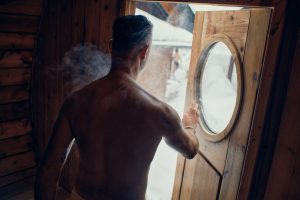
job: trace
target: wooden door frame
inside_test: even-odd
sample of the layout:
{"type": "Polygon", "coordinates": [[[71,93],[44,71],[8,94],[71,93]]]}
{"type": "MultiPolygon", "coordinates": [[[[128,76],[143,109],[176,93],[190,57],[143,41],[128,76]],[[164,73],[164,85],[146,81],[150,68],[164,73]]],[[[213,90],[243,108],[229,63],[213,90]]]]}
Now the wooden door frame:
{"type": "MultiPolygon", "coordinates": [[[[239,192],[237,198],[240,199],[247,199],[250,191],[253,176],[255,168],[262,136],[266,115],[268,105],[274,78],[275,69],[281,67],[277,62],[279,59],[279,50],[282,39],[282,37],[285,21],[285,16],[287,0],[191,0],[187,1],[179,0],[159,0],[159,2],[184,3],[198,3],[233,6],[245,6],[251,7],[256,6],[271,7],[274,9],[271,20],[270,31],[266,44],[264,59],[262,65],[261,81],[258,88],[257,98],[251,125],[247,148],[246,148],[244,164],[242,174],[240,181],[239,192]]],[[[134,14],[135,6],[135,0],[124,0],[121,6],[120,15],[134,14]]],[[[172,197],[177,200],[180,194],[180,193],[179,193],[172,197]]],[[[150,2],[154,0],[137,0],[144,2],[150,2]]],[[[181,179],[175,182],[174,184],[181,184],[181,179]]],[[[182,173],[185,167],[182,166],[182,173]]]]}

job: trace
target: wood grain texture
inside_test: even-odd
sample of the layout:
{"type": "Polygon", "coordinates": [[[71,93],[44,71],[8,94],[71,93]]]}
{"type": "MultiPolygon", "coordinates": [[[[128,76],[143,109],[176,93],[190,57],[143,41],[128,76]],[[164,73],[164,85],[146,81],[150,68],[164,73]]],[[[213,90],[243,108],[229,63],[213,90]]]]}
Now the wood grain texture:
{"type": "MultiPolygon", "coordinates": [[[[186,95],[186,101],[185,108],[187,110],[196,97],[194,91],[195,83],[194,79],[201,51],[205,48],[205,44],[210,40],[213,35],[224,33],[231,38],[235,46],[241,48],[237,48],[239,54],[242,58],[244,52],[248,28],[249,19],[250,15],[250,11],[245,10],[241,11],[200,12],[195,15],[194,34],[190,66],[189,72],[188,87],[186,95]]],[[[206,140],[200,133],[200,126],[197,129],[197,135],[199,142],[199,149],[221,174],[223,173],[226,157],[229,139],[227,138],[217,143],[213,143],[206,140]]],[[[197,160],[186,160],[182,183],[181,193],[180,198],[189,199],[192,197],[191,188],[195,183],[195,179],[194,179],[197,162],[197,160]]],[[[215,187],[219,185],[219,181],[215,181],[215,187]]],[[[207,174],[210,174],[211,169],[207,169],[207,174]]],[[[218,191],[215,191],[217,196],[218,191]]]]}
{"type": "Polygon", "coordinates": [[[0,140],[0,159],[20,153],[28,151],[33,149],[32,138],[32,136],[30,135],[26,135],[19,137],[15,137],[3,140],[0,140]]]}
{"type": "Polygon", "coordinates": [[[0,177],[6,175],[22,170],[28,168],[34,167],[35,165],[35,157],[34,152],[31,151],[5,158],[0,160],[0,177]]]}
{"type": "Polygon", "coordinates": [[[29,107],[29,103],[28,101],[25,101],[21,102],[8,104],[4,104],[0,105],[0,119],[3,123],[3,121],[8,121],[12,120],[25,118],[29,117],[30,112],[29,107]]]}
{"type": "MultiPolygon", "coordinates": [[[[193,45],[193,49],[189,74],[188,88],[186,102],[186,107],[190,105],[195,98],[194,89],[194,78],[200,53],[207,41],[211,40],[211,36],[221,33],[225,34],[232,39],[232,41],[236,47],[243,62],[244,86],[243,90],[244,98],[240,114],[232,131],[231,135],[224,140],[218,143],[210,143],[198,134],[199,145],[199,149],[210,163],[214,166],[206,172],[201,172],[205,174],[209,174],[209,170],[216,168],[218,173],[223,174],[222,182],[215,181],[216,188],[221,182],[220,193],[216,192],[219,199],[235,199],[238,191],[247,143],[249,134],[256,95],[260,76],[269,24],[271,11],[268,9],[252,9],[250,10],[211,12],[205,12],[197,15],[203,15],[202,25],[197,21],[200,17],[196,15],[196,22],[203,30],[199,30],[200,34],[194,31],[194,38],[193,43],[198,40],[197,45],[193,45]]],[[[195,177],[198,163],[194,160],[186,160],[183,177],[181,193],[185,199],[197,199],[202,197],[192,197],[193,193],[191,188],[194,186],[201,190],[199,186],[195,186],[195,177]]],[[[205,184],[204,188],[210,186],[205,184]]],[[[197,132],[201,132],[200,128],[197,132]]],[[[208,181],[212,179],[205,179],[208,181]]]]}
{"type": "Polygon", "coordinates": [[[1,174],[0,183],[1,187],[32,175],[32,170],[27,172],[25,171],[12,175],[7,174],[26,169],[35,165],[35,159],[30,159],[34,152],[28,153],[22,153],[31,151],[32,147],[32,137],[27,134],[31,131],[31,120],[28,118],[31,116],[30,99],[31,94],[29,88],[32,70],[31,69],[36,37],[41,13],[43,0],[8,0],[0,2],[0,151],[1,157],[0,162],[1,174]]]}
{"type": "Polygon", "coordinates": [[[248,141],[256,98],[257,90],[260,81],[258,77],[260,77],[264,55],[267,35],[268,34],[271,11],[270,9],[251,9],[251,15],[248,32],[246,47],[244,57],[243,65],[244,77],[245,77],[244,98],[243,104],[239,118],[235,128],[231,135],[226,159],[225,172],[223,178],[220,194],[220,198],[225,199],[234,199],[237,197],[244,160],[248,141]]]}
{"type": "Polygon", "coordinates": [[[85,38],[85,42],[90,42],[94,44],[99,44],[99,39],[100,31],[99,33],[100,21],[101,7],[102,7],[101,2],[104,0],[100,1],[96,1],[86,0],[85,3],[85,25],[86,31],[85,38]]]}
{"type": "MultiPolygon", "coordinates": [[[[196,57],[191,58],[195,61],[191,62],[193,68],[190,73],[191,85],[188,87],[191,87],[191,96],[189,104],[191,104],[194,99],[196,99],[196,94],[194,94],[194,89],[196,83],[193,81],[195,75],[199,57],[201,52],[205,46],[206,41],[210,39],[213,35],[218,34],[224,34],[228,36],[232,41],[234,46],[240,48],[237,48],[241,60],[243,60],[244,51],[246,43],[246,40],[250,15],[250,10],[242,10],[240,11],[229,11],[209,12],[205,12],[204,17],[203,26],[203,30],[201,38],[201,45],[199,50],[200,51],[196,53],[196,57]],[[236,34],[239,33],[240,37],[236,34]]],[[[199,147],[200,151],[206,155],[207,157],[218,170],[221,173],[223,173],[229,139],[228,137],[221,141],[217,143],[213,143],[208,141],[203,137],[199,137],[199,147]]]]}
{"type": "Polygon", "coordinates": [[[179,155],[177,157],[176,169],[175,173],[175,177],[173,187],[172,195],[172,199],[179,199],[180,197],[182,183],[183,175],[185,167],[185,158],[183,156],[179,155]]]}
{"type": "Polygon", "coordinates": [[[113,20],[117,17],[115,16],[119,16],[120,6],[120,2],[116,1],[106,0],[101,0],[102,5],[101,6],[101,11],[99,17],[100,18],[99,21],[100,25],[99,26],[99,36],[98,45],[99,49],[106,53],[109,53],[109,42],[111,38],[112,40],[112,26],[113,20]],[[111,20],[106,20],[108,19],[113,19],[111,20]]]}
{"type": "MultiPolygon", "coordinates": [[[[52,0],[47,2],[43,20],[41,27],[41,32],[37,44],[37,52],[33,67],[33,92],[33,106],[34,112],[33,119],[35,123],[34,135],[38,145],[38,159],[42,159],[45,150],[58,112],[65,97],[70,92],[64,86],[65,79],[61,75],[57,69],[58,64],[62,61],[64,54],[77,44],[81,44],[87,42],[96,44],[99,49],[106,51],[106,47],[111,37],[111,30],[114,19],[119,16],[120,1],[116,0],[109,1],[95,0],[52,0]]],[[[73,170],[77,164],[71,159],[67,161],[66,166],[69,166],[69,170],[73,170]]],[[[66,178],[64,185],[66,189],[73,184],[71,179],[66,178]]],[[[61,177],[71,177],[75,175],[66,175],[61,177]]],[[[67,170],[63,173],[74,173],[67,170]]]]}
{"type": "MultiPolygon", "coordinates": [[[[194,30],[193,33],[194,37],[193,38],[192,47],[193,51],[191,53],[191,58],[195,58],[199,56],[201,44],[201,40],[197,39],[202,37],[202,33],[204,16],[202,13],[197,13],[195,16],[194,30]]],[[[184,172],[186,163],[186,159],[183,157],[179,155],[177,159],[176,173],[174,182],[172,198],[175,199],[179,199],[182,188],[182,184],[184,176],[184,172]]],[[[191,93],[192,91],[188,89],[189,87],[192,83],[190,79],[188,79],[187,88],[186,92],[185,107],[184,106],[185,111],[183,112],[186,112],[189,106],[190,98],[192,94],[191,93]]],[[[189,77],[191,73],[192,74],[193,67],[191,66],[195,66],[197,62],[197,60],[193,59],[190,60],[189,73],[189,77]]]]}
{"type": "Polygon", "coordinates": [[[136,2],[135,1],[125,0],[126,1],[122,1],[120,10],[120,14],[121,16],[126,15],[134,15],[135,13],[136,6],[136,2]]]}
{"type": "Polygon", "coordinates": [[[20,136],[28,134],[32,130],[30,120],[28,119],[20,119],[22,120],[18,120],[6,122],[1,122],[0,125],[0,140],[9,138],[17,136],[20,136]]]}
{"type": "MultiPolygon", "coordinates": [[[[32,91],[36,91],[32,95],[32,101],[34,106],[32,107],[33,111],[33,120],[35,124],[35,129],[32,131],[38,146],[37,153],[39,159],[41,152],[43,152],[45,147],[48,140],[49,139],[45,137],[50,130],[47,130],[48,126],[46,128],[46,121],[45,116],[48,112],[46,111],[47,95],[47,90],[46,85],[49,81],[47,78],[48,73],[47,68],[51,66],[50,58],[54,52],[57,52],[57,48],[52,47],[56,43],[54,39],[55,36],[53,32],[56,30],[53,26],[58,23],[53,17],[55,16],[55,13],[51,13],[50,5],[50,1],[45,1],[45,7],[41,24],[40,31],[41,29],[40,35],[37,39],[36,52],[36,56],[33,65],[32,91]],[[51,24],[50,19],[54,20],[52,22],[51,24]]],[[[56,62],[55,58],[53,57],[54,62],[56,62]]]]}
{"type": "Polygon", "coordinates": [[[0,31],[2,32],[6,32],[25,33],[36,33],[38,25],[39,17],[35,16],[15,15],[6,14],[0,13],[0,31]]]}
{"type": "Polygon", "coordinates": [[[7,86],[0,86],[0,104],[16,102],[27,100],[28,100],[30,96],[29,91],[29,85],[25,84],[26,85],[7,86]]]}
{"type": "Polygon", "coordinates": [[[14,0],[6,3],[1,3],[0,6],[0,12],[12,14],[20,14],[31,15],[35,15],[39,16],[41,13],[42,8],[42,4],[43,0],[14,0]]]}
{"type": "Polygon", "coordinates": [[[247,11],[243,10],[241,11],[224,11],[220,12],[216,15],[214,11],[208,12],[206,12],[205,17],[203,33],[202,39],[204,44],[206,39],[209,39],[212,35],[220,33],[225,33],[233,42],[239,53],[241,58],[243,58],[245,46],[245,42],[247,37],[247,33],[249,21],[250,12],[248,9],[247,11]]]}
{"type": "Polygon", "coordinates": [[[39,38],[37,46],[38,51],[35,62],[33,79],[35,84],[33,90],[36,91],[33,98],[34,105],[37,105],[35,109],[36,133],[43,133],[43,136],[37,135],[41,152],[43,152],[50,136],[52,127],[64,97],[70,91],[64,91],[63,87],[64,81],[60,74],[56,69],[57,64],[60,63],[65,53],[77,44],[84,42],[88,42],[96,44],[100,48],[105,50],[111,36],[111,32],[113,21],[119,14],[119,1],[112,1],[77,0],[73,1],[67,0],[61,1],[55,0],[48,3],[45,12],[44,21],[41,28],[41,33],[42,37],[39,38]],[[50,73],[49,67],[52,68],[50,73]]]}
{"type": "Polygon", "coordinates": [[[30,67],[32,63],[33,52],[31,51],[0,51],[0,68],[7,68],[26,67],[30,67]]]}
{"type": "Polygon", "coordinates": [[[182,173],[184,174],[178,174],[182,176],[182,179],[180,185],[181,186],[180,191],[180,195],[178,199],[182,200],[187,199],[191,199],[192,194],[192,190],[195,182],[195,178],[194,180],[197,165],[197,161],[200,161],[196,159],[190,160],[185,159],[184,171],[182,173]]]}
{"type": "MultiPolygon", "coordinates": [[[[30,168],[11,174],[6,176],[0,177],[0,188],[7,185],[11,184],[20,180],[26,179],[26,178],[34,176],[36,172],[36,168],[30,168]]],[[[1,188],[0,190],[2,191],[1,188]]]]}
{"type": "Polygon", "coordinates": [[[34,48],[35,40],[35,34],[27,34],[9,33],[0,33],[0,49],[3,50],[15,50],[26,49],[30,49],[30,50],[34,48]]]}
{"type": "MultiPolygon", "coordinates": [[[[222,180],[218,173],[212,169],[204,159],[199,155],[198,154],[196,158],[197,162],[195,169],[195,176],[193,177],[194,181],[191,192],[191,200],[205,199],[209,200],[210,199],[217,199],[219,187],[222,180]],[[215,183],[219,183],[220,184],[215,184],[215,183]]],[[[183,195],[181,198],[182,200],[186,200],[186,199],[183,195]]]]}
{"type": "Polygon", "coordinates": [[[0,195],[2,200],[34,200],[34,186],[35,178],[34,176],[30,176],[18,181],[16,181],[11,184],[8,185],[0,188],[0,195]]]}
{"type": "Polygon", "coordinates": [[[181,192],[180,197],[181,200],[185,200],[189,199],[191,200],[206,199],[216,199],[218,194],[219,186],[221,181],[221,177],[219,176],[218,172],[214,171],[208,163],[199,155],[198,155],[193,159],[194,165],[187,165],[185,168],[185,172],[193,173],[195,175],[193,176],[189,176],[184,178],[183,180],[181,192]]]}
{"type": "Polygon", "coordinates": [[[283,115],[282,115],[276,147],[273,158],[272,165],[269,177],[267,188],[265,194],[265,199],[299,199],[300,197],[299,185],[300,181],[300,134],[299,136],[300,128],[299,120],[300,102],[300,93],[295,91],[298,91],[300,82],[300,60],[298,55],[300,55],[300,28],[298,34],[298,39],[292,70],[290,74],[290,80],[288,88],[286,101],[284,107],[283,115]]]}
{"type": "Polygon", "coordinates": [[[71,16],[72,20],[72,45],[79,44],[77,43],[82,43],[84,40],[85,31],[82,30],[85,30],[85,12],[82,12],[82,10],[85,6],[85,0],[73,0],[72,3],[72,12],[71,16]]]}
{"type": "Polygon", "coordinates": [[[31,74],[31,69],[29,68],[12,68],[10,69],[0,69],[0,86],[18,85],[27,84],[30,82],[31,74]]]}
{"type": "Polygon", "coordinates": [[[287,1],[271,1],[262,5],[270,6],[274,6],[274,11],[272,14],[272,20],[270,26],[270,32],[267,44],[264,61],[263,62],[263,69],[261,75],[261,80],[256,103],[251,130],[251,134],[249,140],[245,162],[248,163],[245,167],[243,171],[242,179],[240,189],[241,187],[241,193],[239,193],[239,198],[244,199],[248,198],[252,181],[255,166],[258,155],[259,149],[261,142],[263,131],[264,124],[266,120],[266,113],[268,106],[270,98],[271,89],[273,85],[274,75],[277,63],[279,57],[278,53],[282,39],[282,34],[284,29],[285,19],[286,5],[287,1]]]}
{"type": "MultiPolygon", "coordinates": [[[[209,12],[205,12],[204,20],[203,25],[203,31],[201,39],[201,48],[198,53],[195,62],[194,69],[191,75],[195,74],[199,56],[207,40],[216,34],[225,34],[230,38],[237,49],[239,54],[240,58],[243,59],[249,21],[250,15],[250,10],[244,10],[242,11],[231,11],[209,12]]],[[[218,170],[222,174],[224,170],[224,166],[226,158],[228,142],[228,138],[218,143],[212,143],[203,138],[199,138],[199,147],[200,151],[206,155],[207,157],[218,170]]],[[[195,83],[191,83],[193,88],[195,87],[195,83]]],[[[192,94],[194,99],[196,95],[192,94]]]]}

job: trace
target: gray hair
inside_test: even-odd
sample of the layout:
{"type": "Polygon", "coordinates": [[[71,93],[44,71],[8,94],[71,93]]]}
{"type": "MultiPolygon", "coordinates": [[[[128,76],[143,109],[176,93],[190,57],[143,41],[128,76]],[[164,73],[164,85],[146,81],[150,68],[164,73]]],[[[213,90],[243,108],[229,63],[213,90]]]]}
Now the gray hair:
{"type": "Polygon", "coordinates": [[[117,19],[116,20],[113,25],[113,38],[112,49],[113,51],[122,52],[135,48],[148,44],[152,34],[153,24],[145,17],[141,15],[133,16],[135,15],[130,15],[128,16],[124,16],[117,19]]]}

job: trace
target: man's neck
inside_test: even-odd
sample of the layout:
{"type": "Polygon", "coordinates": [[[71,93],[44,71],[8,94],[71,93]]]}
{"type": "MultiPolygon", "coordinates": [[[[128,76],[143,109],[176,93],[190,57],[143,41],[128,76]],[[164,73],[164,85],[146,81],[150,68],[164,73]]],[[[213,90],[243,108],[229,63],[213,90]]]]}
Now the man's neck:
{"type": "Polygon", "coordinates": [[[112,60],[111,69],[110,73],[115,73],[115,72],[128,75],[135,80],[136,79],[139,72],[139,63],[136,59],[119,57],[113,57],[112,60]]]}

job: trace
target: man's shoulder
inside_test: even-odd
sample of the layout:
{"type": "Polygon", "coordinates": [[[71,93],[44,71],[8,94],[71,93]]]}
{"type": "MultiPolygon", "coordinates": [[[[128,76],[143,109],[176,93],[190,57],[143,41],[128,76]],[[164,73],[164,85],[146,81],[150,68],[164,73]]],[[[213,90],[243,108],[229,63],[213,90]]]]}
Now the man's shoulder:
{"type": "Polygon", "coordinates": [[[171,106],[155,97],[144,90],[142,90],[140,95],[143,96],[143,99],[147,105],[149,111],[152,112],[157,119],[161,119],[163,121],[168,120],[172,121],[176,120],[177,121],[179,117],[177,113],[171,106]]]}
{"type": "Polygon", "coordinates": [[[136,99],[141,101],[142,102],[147,106],[148,106],[152,109],[159,109],[159,110],[163,108],[168,106],[167,104],[156,97],[148,92],[144,89],[138,85],[137,86],[133,88],[133,95],[136,99]]]}
{"type": "Polygon", "coordinates": [[[61,108],[61,111],[69,115],[71,115],[71,113],[73,112],[74,108],[75,110],[83,106],[82,103],[82,98],[80,97],[85,96],[81,94],[81,89],[70,94],[65,98],[61,108]],[[79,105],[81,106],[78,106],[79,105]]]}

